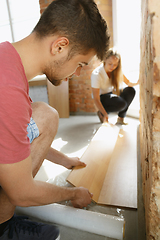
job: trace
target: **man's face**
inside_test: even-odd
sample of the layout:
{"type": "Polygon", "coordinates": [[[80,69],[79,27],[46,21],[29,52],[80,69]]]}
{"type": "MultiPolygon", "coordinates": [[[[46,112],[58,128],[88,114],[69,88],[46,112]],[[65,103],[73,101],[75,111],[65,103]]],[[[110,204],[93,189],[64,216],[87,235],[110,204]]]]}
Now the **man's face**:
{"type": "Polygon", "coordinates": [[[89,63],[95,54],[93,51],[92,51],[85,55],[81,55],[79,54],[74,56],[70,59],[68,61],[68,56],[62,57],[61,59],[52,61],[51,63],[46,66],[44,73],[52,84],[56,86],[60,85],[62,81],[62,80],[66,80],[66,81],[74,75],[79,76],[80,74],[81,68],[89,63]]]}

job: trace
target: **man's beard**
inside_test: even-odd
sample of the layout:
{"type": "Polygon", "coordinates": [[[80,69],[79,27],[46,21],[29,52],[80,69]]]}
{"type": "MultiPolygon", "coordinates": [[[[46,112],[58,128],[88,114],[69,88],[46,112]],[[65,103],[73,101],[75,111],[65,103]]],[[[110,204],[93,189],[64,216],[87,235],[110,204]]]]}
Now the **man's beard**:
{"type": "Polygon", "coordinates": [[[63,80],[56,79],[55,77],[53,78],[54,77],[50,77],[46,74],[47,79],[55,86],[59,86],[62,82],[63,80]]]}
{"type": "Polygon", "coordinates": [[[65,58],[59,61],[57,61],[51,62],[53,63],[49,65],[51,66],[46,67],[45,71],[44,72],[44,73],[48,79],[54,86],[58,86],[62,83],[63,79],[61,77],[61,80],[56,72],[60,72],[62,67],[63,67],[63,65],[67,60],[67,58],[65,58]]]}

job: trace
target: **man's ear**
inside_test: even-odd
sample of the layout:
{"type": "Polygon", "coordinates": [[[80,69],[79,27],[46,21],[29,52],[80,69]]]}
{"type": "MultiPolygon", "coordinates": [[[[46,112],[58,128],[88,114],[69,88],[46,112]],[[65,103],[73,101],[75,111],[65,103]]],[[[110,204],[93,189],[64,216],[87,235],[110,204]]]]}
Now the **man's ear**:
{"type": "Polygon", "coordinates": [[[52,41],[51,48],[51,54],[54,55],[58,53],[61,53],[64,49],[65,48],[69,45],[69,41],[68,38],[64,37],[61,37],[57,39],[53,42],[52,41]]]}

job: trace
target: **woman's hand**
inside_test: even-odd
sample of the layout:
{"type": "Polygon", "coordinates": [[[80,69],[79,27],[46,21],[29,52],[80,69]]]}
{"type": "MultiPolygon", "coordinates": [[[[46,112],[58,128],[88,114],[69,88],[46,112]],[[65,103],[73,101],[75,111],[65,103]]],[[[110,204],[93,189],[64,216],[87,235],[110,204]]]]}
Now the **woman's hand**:
{"type": "Polygon", "coordinates": [[[123,76],[123,80],[125,83],[126,84],[130,87],[131,87],[135,86],[139,84],[139,80],[135,83],[129,81],[125,76],[124,74],[123,76]]]}
{"type": "Polygon", "coordinates": [[[107,112],[104,116],[99,110],[97,113],[99,118],[101,122],[101,123],[108,122],[108,116],[107,112]]]}
{"type": "Polygon", "coordinates": [[[135,84],[134,82],[134,86],[138,85],[139,83],[139,78],[138,80],[135,84]]]}
{"type": "Polygon", "coordinates": [[[108,122],[108,114],[106,113],[103,117],[103,123],[106,122],[108,122]]]}

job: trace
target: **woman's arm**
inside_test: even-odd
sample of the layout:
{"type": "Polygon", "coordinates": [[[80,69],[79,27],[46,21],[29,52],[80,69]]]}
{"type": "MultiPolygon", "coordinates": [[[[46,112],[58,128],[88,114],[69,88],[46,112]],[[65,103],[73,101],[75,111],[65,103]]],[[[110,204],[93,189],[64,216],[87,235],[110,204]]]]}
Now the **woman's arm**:
{"type": "Polygon", "coordinates": [[[100,95],[99,94],[100,90],[97,88],[92,88],[93,96],[95,104],[98,109],[103,115],[103,122],[108,122],[108,115],[103,106],[100,100],[100,95]]]}
{"type": "Polygon", "coordinates": [[[123,79],[124,83],[125,83],[129,86],[131,87],[135,86],[139,84],[139,80],[135,83],[130,82],[125,76],[126,75],[123,75],[123,79]]]}

